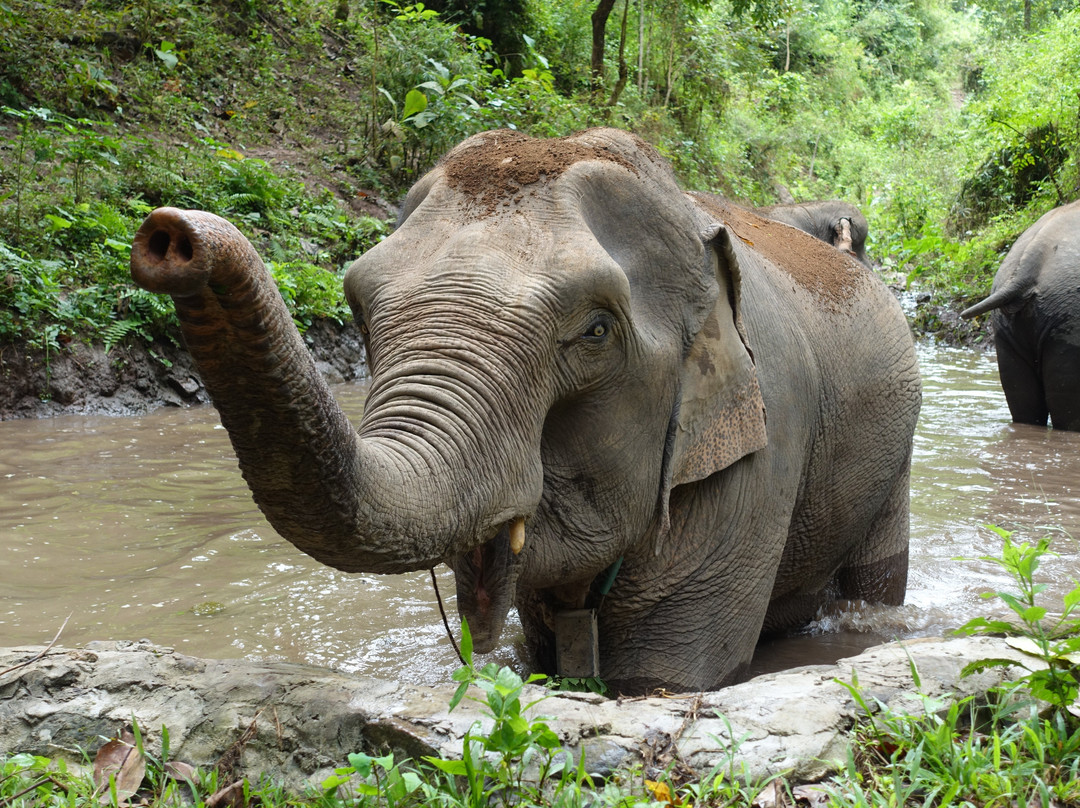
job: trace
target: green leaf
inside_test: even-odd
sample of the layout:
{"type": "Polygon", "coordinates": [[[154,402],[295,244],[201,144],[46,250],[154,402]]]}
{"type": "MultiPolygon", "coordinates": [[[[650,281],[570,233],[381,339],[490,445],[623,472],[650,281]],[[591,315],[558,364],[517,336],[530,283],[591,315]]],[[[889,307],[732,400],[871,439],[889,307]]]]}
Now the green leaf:
{"type": "Polygon", "coordinates": [[[961,676],[964,677],[987,670],[995,668],[1025,667],[1020,663],[1012,659],[998,658],[985,658],[967,664],[961,671],[961,676]]]}
{"type": "Polygon", "coordinates": [[[175,54],[171,52],[173,43],[163,42],[162,47],[154,49],[155,56],[164,63],[167,68],[171,69],[176,67],[178,63],[178,58],[175,54]],[[166,45],[171,46],[165,50],[166,45]]]}
{"type": "MultiPolygon", "coordinates": [[[[426,88],[436,92],[439,96],[444,95],[446,91],[442,85],[434,81],[426,81],[417,85],[418,88],[426,88]]],[[[407,102],[408,104],[408,97],[407,102]]]]}
{"type": "MultiPolygon", "coordinates": [[[[325,791],[332,791],[349,782],[350,778],[349,776],[343,776],[339,774],[335,774],[325,779],[321,784],[321,788],[325,791]]],[[[351,772],[351,769],[345,770],[351,772]]]]}
{"type": "Polygon", "coordinates": [[[438,117],[436,113],[431,111],[425,111],[416,114],[407,120],[417,129],[422,129],[432,122],[438,117]]]}
{"type": "Polygon", "coordinates": [[[406,96],[404,109],[402,113],[402,120],[405,120],[427,109],[428,104],[428,100],[425,94],[417,89],[413,89],[408,92],[406,96]]]}
{"type": "Polygon", "coordinates": [[[464,776],[468,774],[468,770],[464,761],[460,760],[452,760],[430,757],[425,757],[424,760],[442,772],[455,776],[464,776]]]}
{"type": "Polygon", "coordinates": [[[466,618],[462,617],[461,622],[461,630],[460,649],[461,655],[467,666],[472,666],[473,647],[473,643],[468,623],[466,618]]]}
{"type": "Polygon", "coordinates": [[[448,711],[453,711],[455,707],[459,704],[467,692],[470,684],[470,682],[466,681],[460,684],[449,702],[448,711]]]}
{"type": "Polygon", "coordinates": [[[1006,634],[1015,633],[1017,629],[1013,624],[1004,621],[988,620],[982,617],[978,617],[971,620],[956,630],[958,633],[967,635],[976,634],[1006,634]]]}
{"type": "Polygon", "coordinates": [[[353,768],[361,777],[366,778],[371,775],[373,758],[368,755],[361,753],[348,754],[348,761],[353,768]]]}
{"type": "Polygon", "coordinates": [[[49,221],[52,231],[61,230],[71,228],[74,222],[52,214],[45,214],[44,218],[49,221]]]}
{"type": "Polygon", "coordinates": [[[1045,617],[1048,611],[1045,608],[1038,606],[1032,606],[1024,610],[1020,615],[1020,617],[1027,622],[1033,623],[1037,623],[1045,617]]]}
{"type": "Polygon", "coordinates": [[[1066,608],[1065,614],[1068,614],[1072,612],[1080,602],[1080,586],[1078,586],[1064,596],[1064,604],[1066,608]]]}
{"type": "Polygon", "coordinates": [[[523,685],[522,679],[518,674],[508,667],[502,667],[498,672],[496,679],[496,686],[502,695],[508,695],[520,691],[523,685]]]}

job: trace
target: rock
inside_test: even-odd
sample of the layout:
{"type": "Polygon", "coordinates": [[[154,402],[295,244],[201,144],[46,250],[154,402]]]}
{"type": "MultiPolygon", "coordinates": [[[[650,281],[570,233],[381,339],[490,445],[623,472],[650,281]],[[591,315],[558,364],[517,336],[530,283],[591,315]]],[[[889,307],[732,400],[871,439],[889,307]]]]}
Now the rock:
{"type": "MultiPolygon", "coordinates": [[[[261,775],[295,786],[322,780],[352,752],[460,756],[462,735],[476,722],[487,724],[477,704],[466,698],[452,713],[446,709],[455,687],[427,687],[375,680],[302,664],[194,658],[144,642],[94,642],[81,649],[0,648],[0,755],[25,752],[80,761],[134,720],[138,722],[150,751],[160,753],[161,727],[168,727],[172,758],[207,768],[223,761],[253,780],[261,775]]],[[[794,781],[813,781],[844,766],[851,728],[861,711],[844,682],[857,681],[865,702],[907,712],[925,710],[921,696],[941,698],[979,694],[1009,678],[998,669],[962,679],[958,674],[967,661],[988,657],[1021,659],[1022,655],[1000,640],[988,638],[931,639],[887,643],[831,665],[805,667],[767,675],[715,692],[648,698],[606,699],[595,694],[551,693],[538,708],[575,756],[583,750],[588,770],[604,775],[637,763],[652,775],[670,764],[697,776],[732,763],[750,779],[783,772],[794,781]],[[916,693],[911,672],[914,663],[922,686],[916,693]]],[[[530,685],[529,702],[546,691],[530,685]]]]}

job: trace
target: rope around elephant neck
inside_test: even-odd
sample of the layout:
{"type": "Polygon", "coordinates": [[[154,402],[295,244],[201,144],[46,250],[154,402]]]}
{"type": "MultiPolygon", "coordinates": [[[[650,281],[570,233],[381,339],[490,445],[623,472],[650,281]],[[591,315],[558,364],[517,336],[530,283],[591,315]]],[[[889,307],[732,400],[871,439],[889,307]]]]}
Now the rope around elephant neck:
{"type": "Polygon", "coordinates": [[[458,658],[463,666],[469,666],[463,657],[457,642],[450,627],[441,597],[438,585],[434,567],[429,570],[433,587],[444,626],[458,658]]]}

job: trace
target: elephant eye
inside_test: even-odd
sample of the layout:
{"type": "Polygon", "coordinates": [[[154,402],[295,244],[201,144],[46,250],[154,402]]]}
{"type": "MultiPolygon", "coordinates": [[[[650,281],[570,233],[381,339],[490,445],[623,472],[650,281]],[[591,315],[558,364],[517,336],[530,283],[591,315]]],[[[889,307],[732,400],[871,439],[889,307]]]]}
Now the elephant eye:
{"type": "Polygon", "coordinates": [[[606,318],[599,318],[592,322],[583,334],[583,338],[590,341],[599,341],[604,339],[608,334],[610,330],[610,324],[606,318]]]}

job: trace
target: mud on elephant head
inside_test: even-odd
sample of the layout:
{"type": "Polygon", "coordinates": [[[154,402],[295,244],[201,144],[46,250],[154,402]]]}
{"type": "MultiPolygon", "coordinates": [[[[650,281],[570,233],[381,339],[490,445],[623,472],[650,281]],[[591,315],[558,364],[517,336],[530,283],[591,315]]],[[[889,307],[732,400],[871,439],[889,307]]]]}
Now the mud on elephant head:
{"type": "Polygon", "coordinates": [[[815,202],[781,204],[759,209],[761,215],[797,228],[855,257],[866,267],[872,267],[864,246],[868,235],[868,222],[860,210],[852,204],[839,200],[824,200],[815,202]]]}
{"type": "Polygon", "coordinates": [[[1014,422],[1046,426],[1049,419],[1054,428],[1080,432],[1080,200],[1049,211],[1017,239],[997,271],[989,297],[961,312],[961,316],[969,319],[990,311],[1001,384],[1014,422]]]}
{"type": "Polygon", "coordinates": [[[133,245],[132,274],[145,288],[172,294],[187,342],[227,429],[256,502],[279,533],[314,558],[343,570],[395,573],[449,563],[456,575],[459,611],[468,618],[479,651],[494,645],[509,609],[516,605],[538,667],[553,673],[568,638],[555,632],[567,613],[595,616],[597,672],[621,691],[711,688],[735,680],[746,667],[760,635],[802,625],[834,597],[902,602],[907,570],[908,468],[920,393],[914,349],[905,319],[892,295],[861,266],[826,244],[713,197],[681,192],[667,163],[641,139],[618,130],[594,129],[561,139],[535,140],[507,130],[479,134],[460,144],[410,191],[396,232],[352,264],[345,291],[366,343],[372,382],[363,417],[355,430],[332,399],[255,250],[229,223],[208,213],[161,209],[148,216],[133,245]]]}

